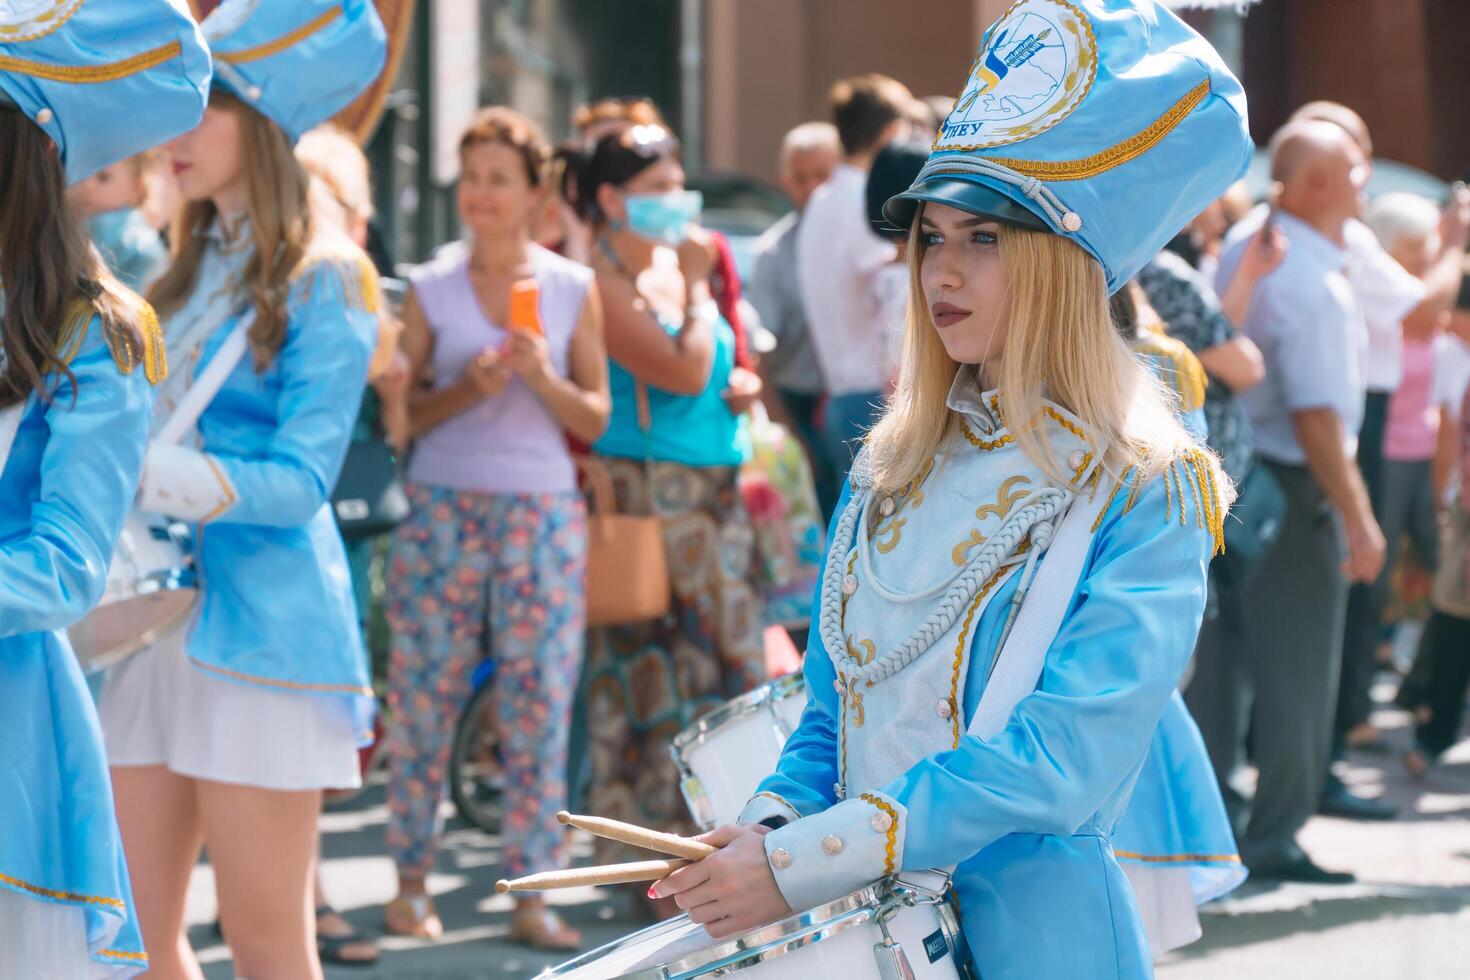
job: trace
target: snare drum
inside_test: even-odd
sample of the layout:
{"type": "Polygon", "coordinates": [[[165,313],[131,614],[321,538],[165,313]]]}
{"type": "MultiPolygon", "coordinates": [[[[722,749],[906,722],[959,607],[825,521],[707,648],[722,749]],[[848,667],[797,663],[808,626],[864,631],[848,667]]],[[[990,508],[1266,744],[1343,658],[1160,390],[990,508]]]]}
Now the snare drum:
{"type": "Polygon", "coordinates": [[[774,771],[786,740],[796,728],[806,703],[805,681],[800,674],[791,674],[746,693],[698,720],[673,740],[672,753],[681,776],[680,788],[696,822],[705,830],[734,822],[762,780],[774,771]]]}
{"type": "Polygon", "coordinates": [[[613,980],[694,980],[698,978],[736,976],[741,980],[810,980],[826,976],[854,980],[974,980],[969,954],[947,898],[947,881],[941,874],[906,875],[890,878],[827,905],[735,938],[714,941],[703,928],[682,916],[634,934],[540,974],[541,980],[613,980]],[[921,878],[938,885],[932,889],[918,883],[921,878]]]}
{"type": "Polygon", "coordinates": [[[190,534],[186,525],[160,515],[132,511],[119,537],[101,602],[87,617],[69,629],[70,640],[84,671],[91,673],[112,666],[156,640],[189,613],[196,594],[196,579],[190,552],[190,534]]]}

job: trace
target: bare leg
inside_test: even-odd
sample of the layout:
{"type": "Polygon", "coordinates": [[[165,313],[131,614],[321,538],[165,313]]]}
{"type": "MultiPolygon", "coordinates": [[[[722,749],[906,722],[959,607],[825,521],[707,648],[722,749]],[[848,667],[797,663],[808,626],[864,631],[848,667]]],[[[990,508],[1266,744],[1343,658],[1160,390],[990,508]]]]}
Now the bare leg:
{"type": "Polygon", "coordinates": [[[154,980],[202,980],[202,973],[184,931],[185,904],[190,876],[199,855],[202,838],[194,781],[160,766],[111,768],[117,814],[131,877],[134,900],[149,961],[148,976],[154,980]]]}
{"type": "Polygon", "coordinates": [[[222,918],[238,976],[274,980],[322,980],[317,953],[312,889],[321,791],[281,791],[201,780],[197,782],[201,817],[216,877],[222,918]]]}

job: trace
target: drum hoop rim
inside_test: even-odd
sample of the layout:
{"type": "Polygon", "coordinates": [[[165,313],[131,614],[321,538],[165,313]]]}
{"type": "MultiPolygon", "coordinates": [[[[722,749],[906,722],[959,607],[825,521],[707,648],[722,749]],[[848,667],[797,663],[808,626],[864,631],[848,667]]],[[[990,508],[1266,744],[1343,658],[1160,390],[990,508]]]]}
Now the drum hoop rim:
{"type": "Polygon", "coordinates": [[[704,743],[715,732],[730,722],[757,712],[768,705],[793,696],[797,690],[804,690],[806,681],[798,671],[770,681],[730,700],[698,719],[688,727],[673,737],[671,747],[677,760],[687,750],[704,743]]]}
{"type": "MultiPolygon", "coordinates": [[[[872,921],[889,902],[896,902],[903,907],[931,907],[954,951],[961,933],[959,923],[948,903],[910,899],[918,893],[897,875],[873,883],[843,897],[751,931],[756,932],[796,923],[779,937],[758,946],[742,946],[744,936],[723,940],[681,959],[622,975],[621,980],[676,980],[713,975],[710,971],[763,962],[830,939],[837,934],[872,921]],[[765,955],[779,948],[780,952],[772,956],[765,955]]],[[[539,980],[553,980],[571,967],[589,966],[634,937],[647,933],[651,938],[691,925],[686,914],[613,941],[539,974],[539,980]]]]}

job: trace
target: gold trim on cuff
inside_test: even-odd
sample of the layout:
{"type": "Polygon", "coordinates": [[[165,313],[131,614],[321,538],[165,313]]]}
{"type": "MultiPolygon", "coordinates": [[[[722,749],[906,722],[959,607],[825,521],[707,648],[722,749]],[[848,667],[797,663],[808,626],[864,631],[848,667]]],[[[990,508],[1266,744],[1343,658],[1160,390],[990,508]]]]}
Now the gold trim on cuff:
{"type": "Polygon", "coordinates": [[[891,822],[886,832],[885,855],[885,867],[884,876],[891,875],[895,872],[896,860],[896,840],[898,828],[898,814],[892,805],[872,794],[861,794],[860,799],[875,807],[887,815],[891,822]]]}

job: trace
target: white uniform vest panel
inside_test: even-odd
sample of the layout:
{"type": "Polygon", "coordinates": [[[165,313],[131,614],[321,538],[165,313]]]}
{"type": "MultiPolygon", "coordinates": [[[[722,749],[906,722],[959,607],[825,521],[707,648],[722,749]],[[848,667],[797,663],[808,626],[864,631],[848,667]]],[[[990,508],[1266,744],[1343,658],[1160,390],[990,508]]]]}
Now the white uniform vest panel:
{"type": "Polygon", "coordinates": [[[1061,513],[1097,470],[1097,456],[1077,418],[1048,403],[1045,422],[1050,453],[1061,471],[1075,475],[1072,485],[1060,487],[1016,445],[993,394],[977,392],[972,369],[958,378],[949,402],[963,417],[962,431],[943,446],[922,478],[892,497],[878,496],[859,484],[834,533],[820,614],[821,635],[837,670],[842,709],[841,796],[854,796],[886,785],[927,756],[955,748],[965,730],[965,686],[974,627],[1004,581],[1045,550],[1061,513]]]}

